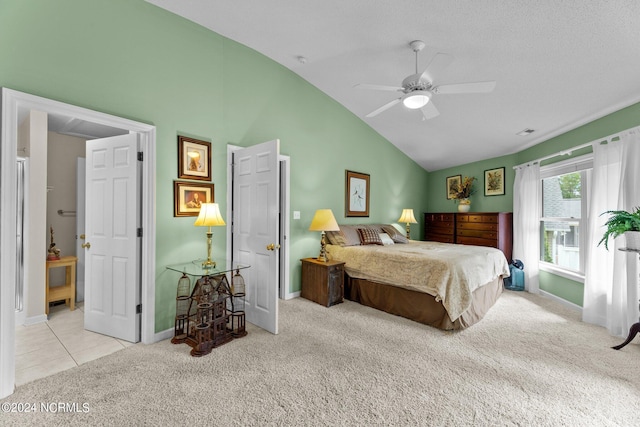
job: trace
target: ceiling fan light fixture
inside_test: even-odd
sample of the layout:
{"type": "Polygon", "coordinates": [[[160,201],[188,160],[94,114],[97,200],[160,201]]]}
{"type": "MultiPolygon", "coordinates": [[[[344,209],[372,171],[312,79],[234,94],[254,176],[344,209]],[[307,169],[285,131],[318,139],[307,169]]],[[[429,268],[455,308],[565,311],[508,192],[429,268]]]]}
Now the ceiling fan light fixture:
{"type": "Polygon", "coordinates": [[[424,107],[429,101],[430,97],[430,93],[426,91],[413,91],[406,95],[402,100],[404,106],[410,109],[418,109],[424,107]]]}

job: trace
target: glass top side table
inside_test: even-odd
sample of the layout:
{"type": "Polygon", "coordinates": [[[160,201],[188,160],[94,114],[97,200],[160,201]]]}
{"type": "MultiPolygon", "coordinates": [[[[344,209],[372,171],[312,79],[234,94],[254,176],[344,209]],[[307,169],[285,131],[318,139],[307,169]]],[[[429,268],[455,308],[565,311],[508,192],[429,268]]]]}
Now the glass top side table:
{"type": "MultiPolygon", "coordinates": [[[[616,350],[620,350],[632,341],[636,335],[640,333],[640,321],[631,326],[629,332],[627,339],[623,343],[613,347],[612,348],[616,350]]],[[[637,253],[640,257],[640,250],[625,248],[619,248],[620,251],[637,253]]]]}
{"type": "Polygon", "coordinates": [[[250,265],[242,264],[228,260],[218,260],[215,268],[203,268],[202,265],[203,260],[195,260],[188,262],[173,264],[166,266],[167,269],[181,273],[185,273],[186,275],[194,277],[213,276],[245,269],[250,267],[250,265]]]}

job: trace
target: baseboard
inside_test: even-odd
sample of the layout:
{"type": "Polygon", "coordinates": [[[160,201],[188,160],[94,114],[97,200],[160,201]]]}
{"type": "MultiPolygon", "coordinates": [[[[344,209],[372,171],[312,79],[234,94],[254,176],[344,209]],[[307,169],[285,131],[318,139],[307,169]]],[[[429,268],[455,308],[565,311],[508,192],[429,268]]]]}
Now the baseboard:
{"type": "Polygon", "coordinates": [[[48,317],[45,313],[41,315],[31,317],[27,317],[24,321],[24,325],[26,326],[44,322],[48,321],[48,317]]]}
{"type": "Polygon", "coordinates": [[[284,299],[287,300],[289,300],[295,298],[300,297],[301,292],[300,291],[296,291],[298,292],[288,293],[286,294],[284,299]]]}
{"type": "Polygon", "coordinates": [[[170,328],[168,329],[154,334],[153,343],[173,338],[174,334],[174,328],[170,328]]]}
{"type": "Polygon", "coordinates": [[[539,290],[540,295],[547,298],[551,299],[559,303],[568,308],[580,313],[582,313],[582,307],[570,302],[555,295],[550,293],[543,290],[539,290]]]}

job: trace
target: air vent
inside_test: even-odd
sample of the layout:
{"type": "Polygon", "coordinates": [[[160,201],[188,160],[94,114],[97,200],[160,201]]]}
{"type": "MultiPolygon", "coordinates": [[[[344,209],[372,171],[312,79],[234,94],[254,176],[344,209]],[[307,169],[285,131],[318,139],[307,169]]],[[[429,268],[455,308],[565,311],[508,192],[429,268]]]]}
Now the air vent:
{"type": "Polygon", "coordinates": [[[527,128],[518,133],[515,135],[522,136],[526,136],[531,134],[536,131],[535,130],[527,128]]]}

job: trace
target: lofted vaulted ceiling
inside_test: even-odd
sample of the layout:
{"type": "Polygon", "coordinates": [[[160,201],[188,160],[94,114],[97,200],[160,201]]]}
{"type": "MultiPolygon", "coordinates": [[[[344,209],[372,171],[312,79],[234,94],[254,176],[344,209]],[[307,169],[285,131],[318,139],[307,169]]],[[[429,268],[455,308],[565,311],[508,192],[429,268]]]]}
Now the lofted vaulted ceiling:
{"type": "Polygon", "coordinates": [[[452,0],[405,0],[383,1],[355,0],[236,0],[146,0],[151,3],[184,17],[255,50],[295,72],[347,108],[427,170],[432,171],[517,152],[590,121],[640,101],[640,3],[636,0],[539,0],[452,0]],[[373,117],[366,115],[403,94],[398,92],[355,89],[358,83],[400,86],[403,79],[415,72],[415,56],[408,44],[414,40],[423,40],[426,45],[418,56],[418,68],[420,73],[439,52],[451,55],[454,61],[433,75],[433,85],[495,80],[495,89],[489,93],[465,94],[435,94],[431,100],[441,114],[425,121],[420,110],[409,110],[400,103],[373,117]],[[535,130],[530,135],[518,136],[525,128],[535,130]]]}

